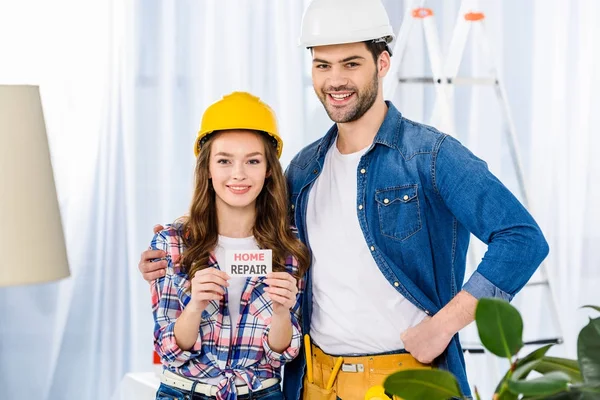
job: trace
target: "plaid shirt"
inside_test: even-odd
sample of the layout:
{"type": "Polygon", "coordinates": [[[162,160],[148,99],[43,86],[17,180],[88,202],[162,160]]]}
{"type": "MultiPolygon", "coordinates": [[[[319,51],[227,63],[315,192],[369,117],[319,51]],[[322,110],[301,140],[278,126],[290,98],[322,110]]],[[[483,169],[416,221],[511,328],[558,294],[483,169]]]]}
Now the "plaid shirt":
{"type": "MultiPolygon", "coordinates": [[[[247,278],[247,282],[241,298],[240,323],[236,332],[236,336],[232,338],[232,326],[230,318],[227,293],[221,301],[211,301],[203,312],[196,343],[189,351],[184,351],[177,345],[174,333],[175,322],[191,298],[185,287],[189,277],[171,262],[185,250],[179,227],[169,225],[155,236],[151,243],[151,248],[165,251],[168,265],[165,276],[154,281],[151,285],[153,314],[155,322],[154,337],[155,348],[160,357],[165,368],[187,378],[210,378],[225,376],[218,384],[217,400],[235,400],[237,396],[235,389],[235,378],[241,379],[254,391],[261,390],[261,380],[272,378],[281,379],[281,366],[298,355],[302,339],[299,322],[300,314],[300,299],[304,284],[300,281],[300,291],[291,313],[292,326],[293,330],[291,344],[283,353],[278,353],[269,347],[268,336],[272,314],[272,302],[265,293],[264,277],[247,278]]],[[[285,266],[289,272],[296,272],[298,267],[297,262],[293,257],[287,257],[285,266]]],[[[209,267],[220,269],[212,253],[209,260],[209,267]]]]}

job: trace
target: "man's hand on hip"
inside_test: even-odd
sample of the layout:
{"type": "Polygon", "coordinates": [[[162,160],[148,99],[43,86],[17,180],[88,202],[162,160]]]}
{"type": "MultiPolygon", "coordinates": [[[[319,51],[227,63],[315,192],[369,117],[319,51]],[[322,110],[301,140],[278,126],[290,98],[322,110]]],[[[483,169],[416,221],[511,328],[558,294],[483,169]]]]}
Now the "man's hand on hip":
{"type": "Polygon", "coordinates": [[[408,329],[401,334],[401,338],[407,351],[420,362],[424,364],[429,364],[445,350],[451,340],[453,335],[447,333],[437,325],[437,321],[427,316],[424,320],[415,326],[408,329]]]}
{"type": "Polygon", "coordinates": [[[432,318],[428,317],[416,326],[408,329],[400,335],[407,351],[420,362],[429,364],[445,350],[454,335],[474,320],[475,311],[477,303],[477,299],[463,289],[445,306],[432,318]]]}

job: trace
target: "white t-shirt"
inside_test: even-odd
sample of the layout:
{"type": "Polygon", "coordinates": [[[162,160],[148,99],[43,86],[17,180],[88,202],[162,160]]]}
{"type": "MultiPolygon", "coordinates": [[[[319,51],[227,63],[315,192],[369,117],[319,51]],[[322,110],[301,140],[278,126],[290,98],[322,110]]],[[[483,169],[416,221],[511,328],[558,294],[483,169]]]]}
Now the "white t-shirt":
{"type": "Polygon", "coordinates": [[[307,207],[307,236],[313,253],[312,273],[313,303],[310,333],[315,343],[329,354],[367,354],[404,349],[400,336],[403,331],[419,323],[426,315],[393,288],[380,271],[372,256],[359,225],[357,195],[357,170],[360,159],[367,149],[355,153],[344,155],[339,152],[336,142],[327,153],[321,174],[317,179],[310,192],[307,207]]]}
{"type": "MultiPolygon", "coordinates": [[[[233,277],[228,281],[229,285],[227,288],[229,311],[231,319],[232,329],[232,337],[235,337],[237,332],[237,324],[240,313],[241,296],[244,290],[247,278],[245,277],[233,277]]],[[[226,265],[226,250],[254,250],[260,248],[253,237],[239,238],[232,238],[219,235],[217,246],[214,253],[220,267],[226,265]]]]}
{"type": "MultiPolygon", "coordinates": [[[[240,313],[241,298],[247,281],[247,277],[231,277],[227,288],[229,311],[231,319],[232,329],[232,338],[237,335],[237,326],[240,313]]],[[[253,237],[239,238],[233,238],[219,235],[218,242],[214,252],[217,262],[221,266],[226,266],[226,250],[250,250],[259,249],[258,245],[253,237]]],[[[200,381],[207,384],[216,385],[223,379],[224,375],[218,376],[219,377],[201,379],[200,381]]],[[[244,384],[243,380],[237,377],[235,382],[238,386],[244,384]]]]}

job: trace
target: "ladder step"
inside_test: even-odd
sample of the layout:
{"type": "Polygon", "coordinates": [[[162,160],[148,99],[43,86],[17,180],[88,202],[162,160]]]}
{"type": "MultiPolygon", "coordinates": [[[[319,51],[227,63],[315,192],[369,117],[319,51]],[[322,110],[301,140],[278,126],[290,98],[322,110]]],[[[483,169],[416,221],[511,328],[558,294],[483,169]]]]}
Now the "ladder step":
{"type": "MultiPolygon", "coordinates": [[[[524,344],[525,346],[534,345],[558,344],[563,344],[563,338],[549,338],[547,339],[542,339],[530,341],[525,341],[524,344]]],[[[481,347],[463,347],[463,353],[480,354],[485,353],[485,349],[481,347]]]]}
{"type": "Polygon", "coordinates": [[[434,84],[441,84],[472,85],[487,85],[491,86],[496,85],[500,82],[495,78],[477,77],[457,77],[453,78],[449,77],[436,78],[428,76],[426,77],[399,77],[398,79],[400,83],[411,83],[434,84]]]}
{"type": "Polygon", "coordinates": [[[482,348],[467,348],[463,347],[463,353],[478,354],[484,354],[485,352],[486,351],[482,348]]]}
{"type": "Polygon", "coordinates": [[[550,283],[546,280],[542,281],[530,282],[525,285],[527,287],[534,286],[547,285],[550,283]]]}
{"type": "Polygon", "coordinates": [[[404,83],[427,83],[431,84],[435,83],[433,77],[399,77],[399,82],[404,83]]]}
{"type": "Polygon", "coordinates": [[[540,339],[531,341],[526,341],[525,340],[524,345],[535,345],[556,344],[561,344],[563,343],[563,339],[559,337],[557,338],[540,339]]]}

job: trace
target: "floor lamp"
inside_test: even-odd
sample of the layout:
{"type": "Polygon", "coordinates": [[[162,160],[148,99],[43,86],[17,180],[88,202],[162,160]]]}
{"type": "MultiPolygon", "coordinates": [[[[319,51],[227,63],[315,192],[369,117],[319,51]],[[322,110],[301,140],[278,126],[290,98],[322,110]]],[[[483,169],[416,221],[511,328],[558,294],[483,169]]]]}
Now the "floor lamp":
{"type": "Polygon", "coordinates": [[[6,286],[32,284],[58,280],[70,276],[64,237],[51,162],[39,90],[38,86],[12,85],[0,85],[0,276],[0,287],[6,286]]]}

